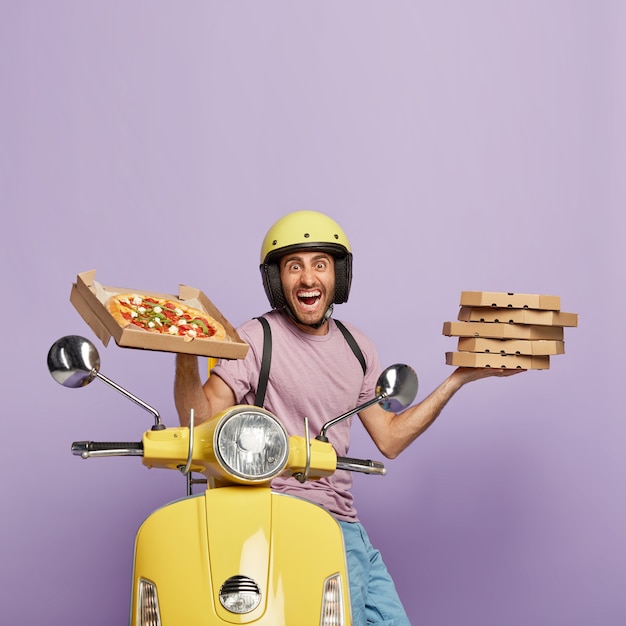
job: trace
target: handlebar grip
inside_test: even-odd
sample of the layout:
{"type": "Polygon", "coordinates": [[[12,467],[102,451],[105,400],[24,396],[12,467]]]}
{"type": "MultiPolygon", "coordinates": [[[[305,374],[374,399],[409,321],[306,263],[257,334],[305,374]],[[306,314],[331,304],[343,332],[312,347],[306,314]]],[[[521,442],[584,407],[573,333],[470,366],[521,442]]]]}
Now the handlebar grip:
{"type": "Polygon", "coordinates": [[[84,458],[99,456],[143,456],[143,442],[101,442],[79,441],[72,443],[71,450],[72,454],[84,458]]]}
{"type": "Polygon", "coordinates": [[[377,461],[359,459],[347,457],[343,457],[337,456],[337,469],[353,471],[362,473],[384,475],[388,472],[382,463],[377,461]]]}

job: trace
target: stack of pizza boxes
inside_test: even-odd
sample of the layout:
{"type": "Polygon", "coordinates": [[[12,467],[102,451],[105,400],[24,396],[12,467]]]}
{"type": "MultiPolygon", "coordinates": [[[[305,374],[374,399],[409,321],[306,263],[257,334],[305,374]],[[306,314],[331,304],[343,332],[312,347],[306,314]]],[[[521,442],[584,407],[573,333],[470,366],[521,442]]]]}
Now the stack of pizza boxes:
{"type": "Polygon", "coordinates": [[[559,296],[492,292],[463,291],[461,295],[458,321],[444,323],[443,335],[458,337],[458,352],[446,352],[446,363],[453,366],[529,369],[550,369],[550,356],[564,354],[564,327],[577,327],[578,314],[561,312],[559,296]]]}

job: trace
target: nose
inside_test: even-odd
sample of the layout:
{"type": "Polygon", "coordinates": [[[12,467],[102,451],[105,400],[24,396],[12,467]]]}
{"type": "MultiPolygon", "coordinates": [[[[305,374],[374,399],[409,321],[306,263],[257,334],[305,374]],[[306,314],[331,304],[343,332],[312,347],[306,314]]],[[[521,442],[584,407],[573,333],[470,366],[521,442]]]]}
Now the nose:
{"type": "Polygon", "coordinates": [[[311,267],[307,267],[302,270],[302,274],[300,276],[303,285],[313,285],[315,282],[315,274],[311,267]]]}
{"type": "Polygon", "coordinates": [[[308,286],[312,285],[316,282],[316,278],[314,270],[312,266],[307,265],[303,269],[301,275],[301,282],[308,286]]]}

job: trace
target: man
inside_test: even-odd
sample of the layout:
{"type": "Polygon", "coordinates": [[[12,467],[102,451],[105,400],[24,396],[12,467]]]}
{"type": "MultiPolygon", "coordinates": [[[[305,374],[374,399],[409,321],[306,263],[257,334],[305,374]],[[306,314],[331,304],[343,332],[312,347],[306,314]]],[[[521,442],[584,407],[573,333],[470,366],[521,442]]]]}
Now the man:
{"type": "MultiPolygon", "coordinates": [[[[311,211],[300,211],[285,216],[270,228],[261,247],[261,268],[263,282],[272,310],[263,316],[269,322],[272,340],[272,360],[263,405],[281,420],[289,434],[302,435],[303,418],[308,416],[311,432],[317,433],[325,422],[374,397],[374,390],[381,368],[375,348],[370,339],[352,325],[346,325],[358,348],[351,346],[332,315],[334,304],[348,300],[352,275],[352,254],[348,240],[339,225],[326,215],[311,211]]],[[[308,499],[327,508],[338,520],[343,530],[347,554],[353,620],[355,624],[405,625],[409,623],[392,581],[378,552],[372,547],[358,518],[350,490],[353,481],[350,472],[338,471],[331,477],[303,484],[292,478],[277,478],[271,484],[275,490],[308,499]]],[[[241,338],[251,346],[246,358],[238,361],[220,361],[204,385],[199,374],[197,358],[189,355],[176,355],[175,400],[181,423],[186,425],[191,407],[197,424],[237,403],[254,404],[261,370],[264,337],[262,325],[255,319],[247,322],[238,329],[241,338]]],[[[458,368],[424,400],[398,414],[388,413],[375,404],[360,412],[359,417],[381,453],[388,458],[394,458],[432,424],[452,396],[466,383],[490,376],[506,376],[517,372],[513,370],[458,368]]],[[[338,455],[345,456],[349,449],[351,417],[333,427],[329,435],[338,455]]]]}

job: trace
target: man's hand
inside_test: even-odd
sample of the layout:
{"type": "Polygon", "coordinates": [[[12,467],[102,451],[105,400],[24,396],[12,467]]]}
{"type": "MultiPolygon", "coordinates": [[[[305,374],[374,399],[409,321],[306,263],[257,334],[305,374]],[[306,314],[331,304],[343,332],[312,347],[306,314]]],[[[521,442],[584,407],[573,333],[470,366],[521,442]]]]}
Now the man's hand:
{"type": "Polygon", "coordinates": [[[528,371],[524,369],[498,368],[484,368],[458,367],[450,377],[461,385],[474,381],[490,377],[506,377],[528,371]]]}

